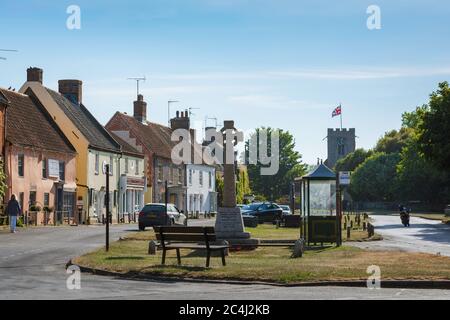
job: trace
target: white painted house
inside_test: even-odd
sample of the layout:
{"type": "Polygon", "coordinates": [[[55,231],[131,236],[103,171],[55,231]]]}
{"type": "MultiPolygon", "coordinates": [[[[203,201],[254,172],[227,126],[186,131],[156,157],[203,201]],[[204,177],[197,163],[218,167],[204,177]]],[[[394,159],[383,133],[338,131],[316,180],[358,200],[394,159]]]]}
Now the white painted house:
{"type": "Polygon", "coordinates": [[[187,202],[187,209],[189,213],[197,213],[195,212],[204,213],[217,212],[217,193],[215,187],[215,168],[216,167],[202,164],[187,164],[186,169],[187,202]]]}

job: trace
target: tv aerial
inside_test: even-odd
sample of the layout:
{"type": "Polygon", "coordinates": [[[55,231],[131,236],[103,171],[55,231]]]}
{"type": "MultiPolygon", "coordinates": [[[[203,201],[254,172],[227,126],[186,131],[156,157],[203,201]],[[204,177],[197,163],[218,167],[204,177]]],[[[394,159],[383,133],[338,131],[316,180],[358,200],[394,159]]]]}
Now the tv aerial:
{"type": "Polygon", "coordinates": [[[128,80],[132,80],[136,81],[137,89],[137,96],[139,96],[139,85],[140,81],[144,81],[144,82],[146,81],[146,77],[145,76],[143,77],[132,77],[128,78],[128,80]]]}

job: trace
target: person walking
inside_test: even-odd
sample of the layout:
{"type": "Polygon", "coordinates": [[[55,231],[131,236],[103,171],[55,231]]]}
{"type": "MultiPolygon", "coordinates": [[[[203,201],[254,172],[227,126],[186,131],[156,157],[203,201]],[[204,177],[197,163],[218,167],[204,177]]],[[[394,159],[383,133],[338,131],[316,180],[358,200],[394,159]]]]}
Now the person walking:
{"type": "Polygon", "coordinates": [[[16,201],[16,196],[13,194],[7,205],[6,210],[6,215],[10,216],[9,217],[11,234],[12,233],[16,233],[17,218],[21,213],[21,208],[17,200],[16,201]]]}

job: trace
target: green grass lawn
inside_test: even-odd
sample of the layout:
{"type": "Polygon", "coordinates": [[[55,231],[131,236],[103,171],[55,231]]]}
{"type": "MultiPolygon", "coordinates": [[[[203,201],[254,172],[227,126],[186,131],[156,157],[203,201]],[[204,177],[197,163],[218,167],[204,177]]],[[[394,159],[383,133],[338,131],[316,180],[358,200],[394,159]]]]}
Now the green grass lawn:
{"type": "MultiPolygon", "coordinates": [[[[192,278],[226,279],[267,281],[282,283],[293,283],[305,281],[334,280],[356,280],[367,279],[366,268],[371,265],[380,265],[383,279],[450,279],[450,258],[427,254],[386,251],[368,251],[350,246],[318,248],[307,250],[302,258],[295,259],[291,258],[292,249],[283,247],[261,247],[251,251],[233,251],[227,258],[227,266],[223,267],[220,258],[212,257],[210,269],[205,267],[205,255],[203,251],[182,250],[182,266],[177,266],[175,251],[169,251],[166,262],[166,266],[161,266],[161,251],[154,255],[148,255],[148,241],[155,239],[153,230],[142,232],[135,232],[112,244],[108,253],[101,249],[74,259],[73,263],[92,268],[132,275],[136,273],[153,276],[159,275],[192,278]]],[[[265,239],[281,239],[286,240],[299,238],[299,228],[277,228],[273,225],[266,224],[253,228],[246,228],[254,238],[265,239]]],[[[352,239],[363,239],[368,236],[366,231],[358,230],[352,230],[352,239]]]]}
{"type": "Polygon", "coordinates": [[[186,250],[182,250],[182,266],[176,265],[176,256],[174,251],[169,251],[166,261],[166,266],[160,265],[161,253],[154,255],[147,255],[148,241],[138,240],[122,240],[112,244],[108,253],[101,249],[74,259],[73,263],[83,266],[130,275],[138,273],[153,276],[159,275],[194,278],[256,280],[283,283],[293,283],[305,281],[334,280],[356,280],[367,279],[366,268],[371,265],[378,265],[381,269],[382,279],[450,279],[450,258],[436,255],[387,251],[367,251],[352,247],[343,246],[338,248],[332,247],[305,251],[303,258],[291,259],[291,249],[285,248],[261,247],[252,251],[242,251],[232,252],[227,258],[227,266],[221,266],[220,257],[211,257],[211,268],[205,268],[205,258],[203,253],[186,250]]]}
{"type": "MultiPolygon", "coordinates": [[[[271,224],[261,224],[257,227],[253,228],[246,227],[245,230],[251,233],[252,238],[264,240],[294,240],[299,239],[300,235],[300,228],[283,228],[285,227],[276,228],[276,226],[271,224]]],[[[347,231],[343,230],[343,241],[354,241],[375,240],[379,240],[380,236],[376,234],[373,238],[368,238],[367,232],[360,229],[359,230],[355,228],[355,229],[351,231],[351,238],[349,239],[346,238],[346,232],[347,231]]],[[[152,229],[149,229],[143,232],[136,232],[128,234],[125,238],[128,240],[155,240],[155,236],[152,229]]]]}

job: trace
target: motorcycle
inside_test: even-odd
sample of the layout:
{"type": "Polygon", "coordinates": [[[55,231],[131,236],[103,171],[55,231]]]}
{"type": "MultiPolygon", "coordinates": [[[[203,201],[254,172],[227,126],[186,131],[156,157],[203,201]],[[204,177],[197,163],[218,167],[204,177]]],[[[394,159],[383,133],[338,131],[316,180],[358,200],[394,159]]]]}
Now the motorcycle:
{"type": "Polygon", "coordinates": [[[400,216],[402,224],[406,227],[409,227],[410,225],[410,211],[409,209],[405,209],[401,211],[400,216]]]}

